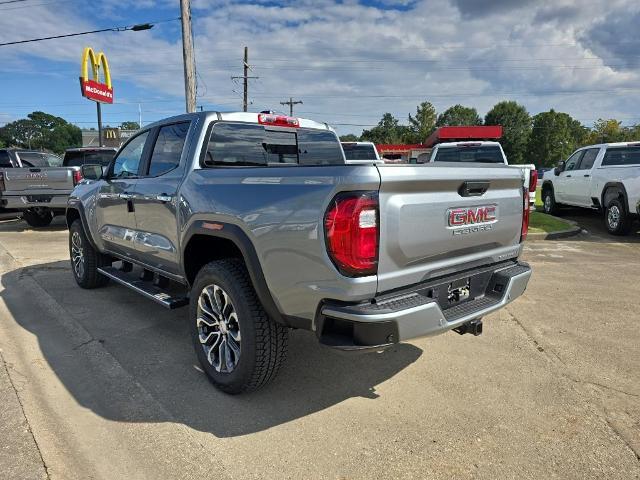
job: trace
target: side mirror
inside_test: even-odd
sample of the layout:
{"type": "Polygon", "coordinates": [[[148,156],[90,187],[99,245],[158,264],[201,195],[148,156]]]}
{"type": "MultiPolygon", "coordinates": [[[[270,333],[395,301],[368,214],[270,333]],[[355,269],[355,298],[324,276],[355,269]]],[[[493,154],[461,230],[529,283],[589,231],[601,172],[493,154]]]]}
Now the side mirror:
{"type": "Polygon", "coordinates": [[[564,171],[565,167],[565,163],[566,162],[562,161],[558,163],[558,167],[557,165],[554,170],[554,174],[557,176],[562,172],[564,171]]]}
{"type": "Polygon", "coordinates": [[[83,178],[90,180],[97,180],[103,177],[103,169],[101,165],[95,164],[86,164],[81,166],[81,170],[83,178]]]}

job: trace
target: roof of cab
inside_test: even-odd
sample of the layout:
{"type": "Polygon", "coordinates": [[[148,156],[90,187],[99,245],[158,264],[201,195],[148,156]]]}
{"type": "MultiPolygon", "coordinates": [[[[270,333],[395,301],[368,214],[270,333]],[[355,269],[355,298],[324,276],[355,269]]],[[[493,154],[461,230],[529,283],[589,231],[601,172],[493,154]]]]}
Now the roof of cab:
{"type": "MultiPolygon", "coordinates": [[[[202,118],[206,121],[214,121],[219,120],[252,123],[258,123],[258,118],[261,113],[247,112],[228,112],[204,111],[185,114],[180,115],[163,119],[147,126],[146,128],[151,128],[155,126],[180,121],[188,121],[195,117],[202,118]]],[[[299,122],[299,126],[303,128],[320,129],[334,131],[327,123],[323,123],[299,117],[295,117],[299,122]]]]}

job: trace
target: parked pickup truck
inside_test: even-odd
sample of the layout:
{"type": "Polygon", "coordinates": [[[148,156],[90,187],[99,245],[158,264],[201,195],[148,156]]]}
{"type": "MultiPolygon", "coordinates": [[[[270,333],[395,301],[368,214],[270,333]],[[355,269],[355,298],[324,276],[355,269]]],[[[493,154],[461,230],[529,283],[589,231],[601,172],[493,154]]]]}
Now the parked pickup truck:
{"type": "Polygon", "coordinates": [[[560,163],[551,174],[546,172],[542,185],[542,199],[545,213],[558,214],[561,206],[568,205],[592,209],[598,209],[604,212],[605,225],[610,234],[617,235],[625,235],[631,232],[634,219],[640,215],[640,142],[626,142],[595,145],[584,147],[573,153],[567,160],[560,163]]]}
{"type": "Polygon", "coordinates": [[[289,327],[314,331],[320,343],[342,350],[381,350],[395,343],[454,329],[459,333],[481,333],[481,317],[506,305],[524,292],[532,271],[518,259],[528,227],[527,191],[520,172],[500,164],[480,164],[467,166],[347,165],[337,136],[327,125],[308,120],[271,114],[201,112],[170,118],[144,128],[123,145],[107,170],[97,165],[83,165],[84,180],[73,191],[66,211],[72,272],[81,288],[99,287],[111,279],[170,309],[188,305],[191,336],[199,362],[212,383],[227,393],[239,393],[259,388],[275,376],[286,355],[289,327]]]}
{"type": "MultiPolygon", "coordinates": [[[[465,142],[447,142],[436,144],[431,153],[429,162],[502,163],[509,166],[507,158],[499,142],[491,141],[469,141],[465,142]]],[[[529,201],[531,210],[535,210],[535,198],[538,176],[538,172],[534,164],[526,164],[524,165],[509,165],[512,167],[521,170],[524,176],[525,185],[528,185],[529,195],[529,201]]]]}
{"type": "Polygon", "coordinates": [[[65,209],[68,195],[75,185],[73,174],[66,169],[61,167],[63,160],[56,155],[44,152],[16,149],[0,149],[0,211],[9,212],[22,212],[23,219],[32,226],[37,227],[47,226],[51,222],[54,214],[63,214],[65,209]]]}

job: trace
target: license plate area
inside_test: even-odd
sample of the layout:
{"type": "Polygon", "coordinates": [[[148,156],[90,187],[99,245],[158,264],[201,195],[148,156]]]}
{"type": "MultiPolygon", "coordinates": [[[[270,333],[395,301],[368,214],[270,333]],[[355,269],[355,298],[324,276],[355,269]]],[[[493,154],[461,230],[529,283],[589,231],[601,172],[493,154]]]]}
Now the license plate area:
{"type": "Polygon", "coordinates": [[[29,195],[26,200],[30,203],[50,203],[53,196],[49,195],[29,195]]]}
{"type": "Polygon", "coordinates": [[[435,300],[443,311],[455,306],[472,301],[485,295],[491,278],[494,272],[491,270],[484,272],[480,272],[474,275],[460,277],[447,280],[425,289],[420,293],[435,300]]]}

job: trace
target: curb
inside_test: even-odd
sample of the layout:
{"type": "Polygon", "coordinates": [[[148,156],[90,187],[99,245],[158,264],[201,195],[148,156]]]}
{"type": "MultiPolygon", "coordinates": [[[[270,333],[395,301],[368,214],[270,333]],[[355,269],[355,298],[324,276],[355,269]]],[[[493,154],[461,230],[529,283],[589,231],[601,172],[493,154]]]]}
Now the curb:
{"type": "Polygon", "coordinates": [[[584,231],[575,221],[564,219],[557,219],[570,224],[573,226],[571,228],[563,230],[547,233],[527,233],[527,241],[537,241],[552,240],[571,237],[579,234],[584,231]]]}

